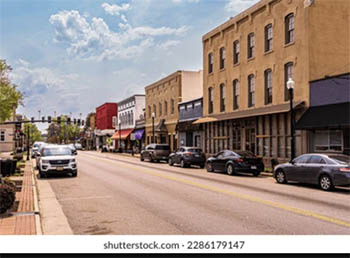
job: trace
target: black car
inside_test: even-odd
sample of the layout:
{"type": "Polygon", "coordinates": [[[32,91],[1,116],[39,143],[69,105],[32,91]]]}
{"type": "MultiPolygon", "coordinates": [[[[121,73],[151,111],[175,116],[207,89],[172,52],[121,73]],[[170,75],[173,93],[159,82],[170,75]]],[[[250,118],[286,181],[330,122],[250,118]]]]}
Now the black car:
{"type": "Polygon", "coordinates": [[[150,144],[146,146],[145,150],[142,150],[140,156],[140,160],[143,161],[146,159],[147,159],[151,162],[157,161],[158,162],[162,160],[167,161],[170,153],[170,146],[167,144],[150,144]]]}
{"type": "Polygon", "coordinates": [[[334,186],[350,186],[350,157],[345,155],[337,154],[314,154],[306,154],[299,156],[290,162],[278,165],[274,170],[274,177],[278,183],[286,183],[290,181],[294,181],[302,183],[318,184],[322,190],[328,191],[333,189],[334,186]]]}
{"type": "Polygon", "coordinates": [[[261,158],[255,156],[252,152],[246,151],[237,151],[225,150],[216,154],[216,155],[207,159],[206,168],[208,172],[218,171],[225,172],[230,175],[240,172],[248,173],[252,173],[254,176],[258,176],[264,169],[264,165],[261,158]]]}
{"type": "Polygon", "coordinates": [[[195,147],[180,147],[179,149],[174,152],[170,154],[168,161],[169,165],[172,166],[175,164],[179,164],[184,168],[193,165],[197,165],[201,167],[202,168],[204,168],[206,159],[205,155],[202,150],[201,148],[195,147]]]}

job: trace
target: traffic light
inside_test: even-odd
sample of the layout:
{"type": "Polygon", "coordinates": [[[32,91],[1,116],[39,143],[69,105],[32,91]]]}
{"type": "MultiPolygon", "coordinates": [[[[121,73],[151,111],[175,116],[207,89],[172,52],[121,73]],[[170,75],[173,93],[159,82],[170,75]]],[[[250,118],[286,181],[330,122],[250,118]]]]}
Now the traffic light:
{"type": "Polygon", "coordinates": [[[43,115],[42,120],[43,124],[45,121],[45,117],[43,115]]]}
{"type": "Polygon", "coordinates": [[[48,123],[51,123],[51,116],[48,116],[48,123]]]}
{"type": "Polygon", "coordinates": [[[61,117],[59,115],[57,118],[57,123],[60,124],[61,122],[61,117]]]}
{"type": "Polygon", "coordinates": [[[73,123],[75,125],[77,123],[76,118],[74,118],[73,123]]]}
{"type": "Polygon", "coordinates": [[[81,120],[79,118],[77,121],[78,126],[80,126],[81,120]]]}
{"type": "Polygon", "coordinates": [[[71,118],[69,116],[67,119],[67,124],[70,125],[71,123],[71,118]]]}
{"type": "Polygon", "coordinates": [[[84,126],[84,120],[82,120],[81,123],[82,126],[84,126]]]}
{"type": "Polygon", "coordinates": [[[31,117],[31,123],[34,123],[34,117],[31,117]]]}

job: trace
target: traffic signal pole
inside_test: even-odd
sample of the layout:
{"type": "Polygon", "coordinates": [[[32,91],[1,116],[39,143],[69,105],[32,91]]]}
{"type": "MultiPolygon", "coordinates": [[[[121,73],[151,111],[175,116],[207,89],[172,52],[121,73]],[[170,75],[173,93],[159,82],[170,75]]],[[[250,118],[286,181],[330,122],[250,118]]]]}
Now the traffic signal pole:
{"type": "Polygon", "coordinates": [[[30,137],[30,129],[28,125],[27,130],[27,159],[25,160],[29,161],[31,159],[29,158],[30,152],[30,148],[29,144],[30,145],[29,141],[30,137]]]}

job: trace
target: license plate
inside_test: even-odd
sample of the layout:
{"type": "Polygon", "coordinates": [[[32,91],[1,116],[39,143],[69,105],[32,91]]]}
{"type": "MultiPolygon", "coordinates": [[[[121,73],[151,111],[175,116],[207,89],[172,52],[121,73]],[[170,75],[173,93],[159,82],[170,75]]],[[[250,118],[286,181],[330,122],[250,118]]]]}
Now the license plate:
{"type": "Polygon", "coordinates": [[[63,167],[56,167],[56,170],[59,171],[63,171],[63,167]]]}
{"type": "Polygon", "coordinates": [[[195,157],[200,157],[200,155],[196,154],[195,157]]]}
{"type": "Polygon", "coordinates": [[[251,169],[257,169],[257,167],[255,166],[251,166],[251,169]]]}

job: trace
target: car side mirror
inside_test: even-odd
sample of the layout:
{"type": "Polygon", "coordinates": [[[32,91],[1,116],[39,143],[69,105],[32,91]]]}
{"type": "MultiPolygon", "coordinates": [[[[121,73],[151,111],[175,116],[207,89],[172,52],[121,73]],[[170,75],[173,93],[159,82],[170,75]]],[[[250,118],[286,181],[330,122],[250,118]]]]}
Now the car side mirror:
{"type": "Polygon", "coordinates": [[[294,162],[296,161],[292,160],[289,162],[293,165],[296,163],[294,162]]]}
{"type": "Polygon", "coordinates": [[[39,153],[37,153],[36,156],[41,156],[41,154],[39,153]]]}

